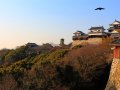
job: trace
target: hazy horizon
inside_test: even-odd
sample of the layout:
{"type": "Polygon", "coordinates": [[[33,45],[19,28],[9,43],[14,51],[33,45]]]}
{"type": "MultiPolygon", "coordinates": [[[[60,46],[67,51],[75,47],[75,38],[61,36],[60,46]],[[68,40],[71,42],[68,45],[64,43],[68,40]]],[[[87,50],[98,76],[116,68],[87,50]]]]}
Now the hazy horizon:
{"type": "Polygon", "coordinates": [[[67,44],[71,42],[72,42],[72,37],[73,33],[77,30],[83,31],[83,32],[87,33],[89,28],[92,26],[103,26],[106,30],[112,22],[116,19],[116,20],[120,21],[120,17],[119,6],[120,0],[93,0],[92,1],[88,0],[3,0],[5,1],[0,1],[0,13],[1,11],[0,18],[0,49],[3,48],[14,48],[17,46],[23,45],[29,42],[40,44],[45,43],[50,43],[59,44],[60,39],[63,38],[65,39],[65,43],[67,44]],[[102,11],[95,11],[94,9],[98,7],[103,7],[106,9],[102,11]]]}

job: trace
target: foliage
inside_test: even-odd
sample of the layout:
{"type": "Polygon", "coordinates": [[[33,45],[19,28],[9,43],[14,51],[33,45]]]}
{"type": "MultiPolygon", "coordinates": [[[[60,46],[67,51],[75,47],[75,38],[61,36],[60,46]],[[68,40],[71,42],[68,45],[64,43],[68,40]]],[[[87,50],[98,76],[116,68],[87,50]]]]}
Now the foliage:
{"type": "Polygon", "coordinates": [[[11,50],[5,57],[5,64],[9,64],[10,62],[10,64],[17,60],[20,60],[25,58],[26,57],[26,53],[25,50],[26,52],[26,47],[24,46],[22,46],[20,47],[15,50],[11,50]]]}
{"type": "Polygon", "coordinates": [[[77,49],[83,47],[82,45],[77,45],[73,47],[71,48],[73,49],[77,49]]]}
{"type": "Polygon", "coordinates": [[[22,46],[14,50],[10,50],[4,54],[0,54],[5,57],[1,59],[6,62],[0,66],[0,89],[3,90],[54,90],[104,90],[108,77],[109,73],[110,65],[108,62],[108,59],[110,63],[111,62],[111,58],[109,57],[111,53],[110,48],[107,43],[109,42],[104,42],[103,44],[99,45],[88,45],[83,47],[79,47],[72,49],[68,48],[66,49],[62,47],[53,47],[49,44],[44,44],[43,46],[31,47],[22,46]],[[39,52],[41,53],[36,53],[39,52]]]}
{"type": "Polygon", "coordinates": [[[49,60],[53,60],[54,61],[62,59],[64,56],[64,55],[68,53],[68,50],[67,49],[63,49],[61,50],[57,50],[49,54],[47,58],[45,59],[49,60]]]}

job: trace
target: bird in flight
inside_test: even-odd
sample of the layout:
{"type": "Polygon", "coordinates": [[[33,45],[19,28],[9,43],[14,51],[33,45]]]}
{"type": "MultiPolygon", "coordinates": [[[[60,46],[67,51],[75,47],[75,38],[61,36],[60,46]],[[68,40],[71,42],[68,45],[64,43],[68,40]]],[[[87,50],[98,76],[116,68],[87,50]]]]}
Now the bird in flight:
{"type": "Polygon", "coordinates": [[[99,7],[94,10],[104,10],[106,8],[99,7]]]}

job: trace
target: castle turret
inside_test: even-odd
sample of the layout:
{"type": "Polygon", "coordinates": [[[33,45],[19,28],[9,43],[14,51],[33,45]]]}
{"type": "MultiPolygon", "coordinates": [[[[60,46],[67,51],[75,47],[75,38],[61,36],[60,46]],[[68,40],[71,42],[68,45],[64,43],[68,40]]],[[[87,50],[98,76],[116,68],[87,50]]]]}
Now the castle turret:
{"type": "Polygon", "coordinates": [[[75,40],[87,40],[88,36],[84,33],[81,31],[75,31],[77,32],[73,33],[74,35],[72,39],[75,40]]]}
{"type": "Polygon", "coordinates": [[[105,30],[103,26],[99,26],[101,27],[92,27],[89,29],[90,31],[88,34],[89,38],[94,38],[98,37],[103,38],[101,37],[106,37],[108,35],[103,31],[105,30]]]}
{"type": "Polygon", "coordinates": [[[111,38],[115,39],[119,38],[120,26],[120,22],[116,20],[111,24],[109,24],[109,26],[108,33],[109,33],[111,38]]]}
{"type": "Polygon", "coordinates": [[[88,43],[91,44],[98,44],[102,43],[104,37],[105,39],[107,37],[107,33],[103,31],[105,31],[105,30],[103,26],[98,26],[100,27],[92,27],[88,30],[90,30],[88,34],[88,43]]]}
{"type": "Polygon", "coordinates": [[[75,35],[71,38],[73,39],[72,45],[73,47],[77,45],[82,45],[86,44],[86,42],[88,39],[88,35],[87,35],[81,31],[75,31],[77,32],[73,33],[75,35]]]}
{"type": "Polygon", "coordinates": [[[64,39],[62,37],[60,40],[60,46],[64,46],[65,44],[64,43],[64,39]]]}

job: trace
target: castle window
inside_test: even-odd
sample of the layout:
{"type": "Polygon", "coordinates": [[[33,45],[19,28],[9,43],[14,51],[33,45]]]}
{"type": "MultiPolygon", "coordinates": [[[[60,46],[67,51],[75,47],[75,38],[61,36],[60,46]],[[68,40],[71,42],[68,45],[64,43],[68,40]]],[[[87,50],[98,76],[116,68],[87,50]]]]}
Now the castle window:
{"type": "Polygon", "coordinates": [[[115,27],[117,30],[118,26],[119,25],[114,25],[114,29],[115,27]]]}

